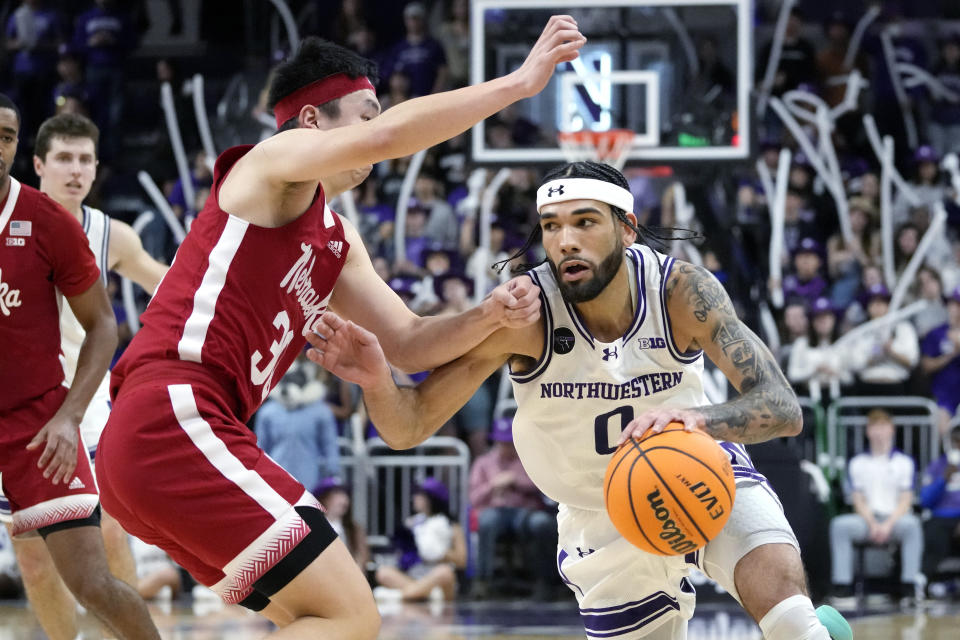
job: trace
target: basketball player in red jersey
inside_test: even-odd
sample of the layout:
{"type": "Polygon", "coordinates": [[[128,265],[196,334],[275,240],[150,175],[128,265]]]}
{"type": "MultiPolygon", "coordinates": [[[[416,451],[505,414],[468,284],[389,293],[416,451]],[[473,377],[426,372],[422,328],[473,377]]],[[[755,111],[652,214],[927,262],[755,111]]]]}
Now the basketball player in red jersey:
{"type": "Polygon", "coordinates": [[[58,572],[77,599],[121,639],[160,639],[143,602],[133,589],[110,575],[99,527],[100,515],[96,486],[86,449],[78,447],[80,423],[117,345],[117,327],[96,263],[80,224],[51,198],[13,179],[9,173],[17,148],[20,119],[18,109],[8,97],[0,95],[0,318],[0,473],[12,514],[12,533],[16,536],[37,532],[44,540],[58,572]],[[64,387],[64,373],[60,361],[60,327],[59,293],[64,296],[86,333],[71,388],[64,387]]]}
{"type": "Polygon", "coordinates": [[[468,350],[499,328],[527,324],[539,317],[538,291],[528,281],[506,283],[476,308],[458,316],[421,318],[414,315],[376,274],[355,228],[326,206],[327,199],[362,182],[376,161],[407,155],[446,140],[515,101],[541,91],[558,63],[574,59],[585,40],[570,17],[554,16],[519,70],[488,83],[404,102],[381,116],[372,83],[375,65],[347,50],[314,38],[305,40],[294,57],[276,70],[270,96],[280,132],[257,145],[230,148],[217,159],[211,194],[142,318],[143,327],[113,370],[111,388],[115,405],[98,447],[97,473],[104,506],[133,535],[162,548],[225,601],[257,610],[281,627],[274,637],[375,637],[380,621],[366,580],[306,489],[263,453],[245,424],[305,344],[303,337],[329,307],[380,335],[389,360],[409,372],[432,368],[468,350]]]}

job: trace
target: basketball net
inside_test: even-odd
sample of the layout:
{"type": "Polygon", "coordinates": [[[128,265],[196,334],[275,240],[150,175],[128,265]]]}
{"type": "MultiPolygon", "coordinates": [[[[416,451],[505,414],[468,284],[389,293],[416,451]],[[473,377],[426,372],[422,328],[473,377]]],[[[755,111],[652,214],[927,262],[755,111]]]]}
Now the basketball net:
{"type": "Polygon", "coordinates": [[[588,160],[592,160],[609,164],[618,170],[622,169],[626,161],[627,153],[631,147],[635,137],[634,131],[627,129],[611,129],[604,131],[581,130],[577,131],[559,131],[557,136],[560,147],[568,161],[573,162],[588,160]]]}

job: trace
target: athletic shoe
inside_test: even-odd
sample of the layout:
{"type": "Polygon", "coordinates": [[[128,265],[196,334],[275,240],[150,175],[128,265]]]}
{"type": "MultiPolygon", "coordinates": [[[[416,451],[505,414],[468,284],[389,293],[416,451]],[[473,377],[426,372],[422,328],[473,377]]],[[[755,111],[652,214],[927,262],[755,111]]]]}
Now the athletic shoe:
{"type": "Polygon", "coordinates": [[[828,631],[832,640],[853,640],[853,633],[851,627],[839,611],[828,605],[822,605],[817,608],[815,612],[821,623],[828,631]]]}

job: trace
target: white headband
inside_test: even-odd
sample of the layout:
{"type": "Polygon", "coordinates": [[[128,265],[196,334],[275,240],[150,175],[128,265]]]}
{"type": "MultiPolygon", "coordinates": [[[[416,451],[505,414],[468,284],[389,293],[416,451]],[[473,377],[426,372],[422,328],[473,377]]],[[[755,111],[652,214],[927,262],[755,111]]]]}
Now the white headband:
{"type": "Polygon", "coordinates": [[[589,178],[560,178],[544,184],[537,189],[537,210],[548,204],[580,199],[591,200],[597,200],[619,208],[627,212],[633,212],[634,198],[628,190],[606,181],[589,178]]]}

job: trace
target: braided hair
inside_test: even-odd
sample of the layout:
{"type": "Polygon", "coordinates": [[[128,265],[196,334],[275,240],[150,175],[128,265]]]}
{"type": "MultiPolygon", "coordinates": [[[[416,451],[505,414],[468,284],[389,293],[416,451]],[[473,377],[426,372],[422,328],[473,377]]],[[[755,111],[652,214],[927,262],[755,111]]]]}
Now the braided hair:
{"type": "MultiPolygon", "coordinates": [[[[629,185],[622,172],[607,164],[588,160],[568,163],[549,170],[545,175],[541,184],[562,178],[582,178],[599,180],[611,183],[629,191],[629,185]]],[[[631,222],[623,209],[609,204],[614,217],[626,225],[637,234],[637,243],[641,243],[662,252],[670,240],[680,239],[671,234],[663,234],[660,229],[654,230],[640,224],[631,222]]],[[[507,259],[495,263],[494,267],[500,272],[512,260],[525,255],[538,238],[541,228],[538,223],[530,233],[522,247],[507,259]]],[[[546,261],[546,258],[537,264],[519,264],[510,271],[520,273],[533,268],[546,261]]]]}

